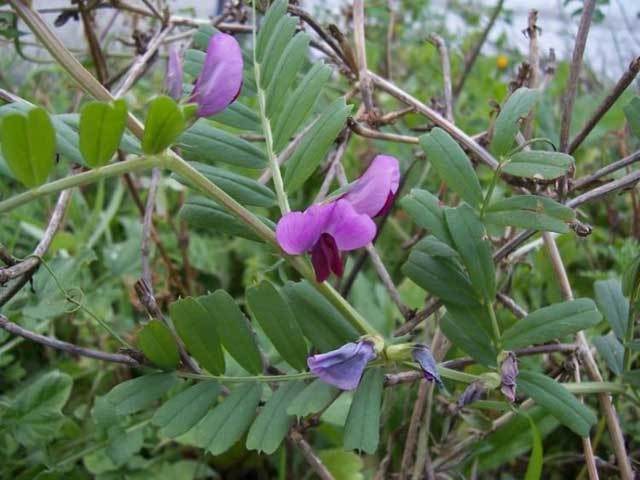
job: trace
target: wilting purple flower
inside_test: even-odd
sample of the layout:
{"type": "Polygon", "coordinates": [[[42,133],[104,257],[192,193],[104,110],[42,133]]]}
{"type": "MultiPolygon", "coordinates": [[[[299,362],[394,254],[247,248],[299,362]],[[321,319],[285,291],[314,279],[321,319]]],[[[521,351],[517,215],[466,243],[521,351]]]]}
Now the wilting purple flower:
{"type": "Polygon", "coordinates": [[[518,369],[518,362],[516,356],[513,352],[507,352],[505,357],[500,366],[501,378],[501,391],[510,402],[514,402],[516,397],[516,381],[519,370],[518,369]]]}
{"type": "Polygon", "coordinates": [[[338,349],[322,354],[310,356],[307,360],[308,365],[312,373],[318,377],[324,382],[337,387],[343,390],[352,390],[357,387],[367,363],[376,356],[373,344],[367,341],[361,341],[356,343],[351,342],[344,345],[338,349]]]}
{"type": "Polygon", "coordinates": [[[283,250],[288,254],[295,255],[311,252],[312,262],[318,283],[325,281],[332,272],[339,276],[343,273],[343,261],[341,252],[352,250],[365,246],[374,238],[376,231],[375,223],[367,215],[357,213],[348,201],[341,199],[334,202],[313,205],[303,212],[291,212],[282,217],[276,226],[276,239],[283,250]]]}
{"type": "Polygon", "coordinates": [[[183,91],[183,67],[180,58],[179,49],[175,44],[170,47],[167,67],[165,87],[168,95],[177,101],[181,98],[183,91]]]}
{"type": "Polygon", "coordinates": [[[431,381],[435,381],[440,386],[442,386],[442,382],[439,375],[436,362],[429,348],[423,344],[417,344],[413,346],[412,357],[419,365],[426,380],[431,381]]]}
{"type": "Polygon", "coordinates": [[[206,117],[221,112],[239,96],[243,80],[243,60],[240,46],[233,36],[219,32],[210,38],[207,51],[202,70],[196,82],[192,95],[192,101],[198,104],[197,116],[206,117]]]}
{"type": "Polygon", "coordinates": [[[395,157],[384,155],[377,155],[363,175],[356,181],[342,198],[350,202],[356,211],[356,212],[365,214],[371,217],[381,216],[387,213],[391,206],[395,195],[398,189],[400,176],[399,163],[395,157]]]}
{"type": "Polygon", "coordinates": [[[457,408],[460,409],[482,398],[485,391],[485,387],[483,382],[477,381],[468,385],[461,395],[457,401],[457,408]]]}

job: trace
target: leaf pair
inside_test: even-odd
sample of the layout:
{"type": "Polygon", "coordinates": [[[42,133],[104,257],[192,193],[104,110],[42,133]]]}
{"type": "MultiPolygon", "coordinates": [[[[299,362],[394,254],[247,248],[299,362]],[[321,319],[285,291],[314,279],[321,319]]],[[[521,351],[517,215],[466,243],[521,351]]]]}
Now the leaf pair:
{"type": "MultiPolygon", "coordinates": [[[[257,374],[262,371],[262,361],[255,338],[248,325],[247,320],[231,296],[222,289],[196,299],[190,297],[179,300],[170,305],[170,315],[178,335],[184,343],[187,350],[203,368],[215,375],[222,375],[225,371],[225,362],[222,346],[248,373],[257,374]]],[[[171,369],[177,366],[179,357],[176,343],[168,327],[158,320],[153,320],[147,324],[139,334],[139,345],[146,357],[158,366],[165,369],[171,369]]]]}

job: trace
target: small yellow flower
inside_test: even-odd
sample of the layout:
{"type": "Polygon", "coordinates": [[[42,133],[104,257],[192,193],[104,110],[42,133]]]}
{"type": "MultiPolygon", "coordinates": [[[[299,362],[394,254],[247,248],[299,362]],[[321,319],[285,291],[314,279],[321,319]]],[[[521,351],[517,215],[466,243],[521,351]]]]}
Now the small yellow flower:
{"type": "Polygon", "coordinates": [[[498,69],[503,70],[507,68],[508,64],[508,57],[505,55],[499,55],[496,60],[496,64],[498,69]]]}

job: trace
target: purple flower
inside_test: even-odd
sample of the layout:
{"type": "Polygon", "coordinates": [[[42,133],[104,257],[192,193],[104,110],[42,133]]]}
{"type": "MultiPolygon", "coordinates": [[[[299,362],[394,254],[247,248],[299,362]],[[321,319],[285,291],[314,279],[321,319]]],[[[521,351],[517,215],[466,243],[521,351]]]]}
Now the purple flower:
{"type": "Polygon", "coordinates": [[[181,98],[183,91],[183,70],[178,47],[175,44],[170,47],[167,67],[165,88],[169,96],[177,101],[181,98]]]}
{"type": "Polygon", "coordinates": [[[341,252],[352,250],[365,246],[374,238],[376,231],[375,223],[365,214],[359,214],[348,201],[341,199],[334,202],[313,205],[303,212],[291,212],[282,217],[276,226],[276,238],[278,243],[285,252],[292,255],[299,255],[311,251],[312,261],[318,282],[324,282],[332,272],[341,277],[344,267],[341,252]]]}
{"type": "Polygon", "coordinates": [[[373,344],[367,341],[362,341],[355,343],[348,343],[338,349],[322,354],[310,356],[307,360],[308,365],[312,373],[318,377],[324,382],[337,387],[343,390],[352,390],[357,387],[367,363],[376,356],[373,344]]]}
{"type": "Polygon", "coordinates": [[[350,202],[357,212],[373,217],[385,215],[390,208],[399,186],[400,173],[398,160],[394,157],[385,155],[378,155],[373,160],[368,168],[362,176],[354,183],[346,194],[342,198],[350,202]]]}
{"type": "Polygon", "coordinates": [[[241,49],[235,38],[228,34],[218,33],[210,38],[207,51],[202,70],[196,82],[192,95],[192,101],[198,104],[197,117],[207,117],[222,111],[239,96],[243,80],[243,61],[241,49]]]}
{"type": "Polygon", "coordinates": [[[481,399],[485,392],[485,387],[483,383],[479,381],[477,381],[468,385],[461,395],[457,401],[457,408],[460,409],[476,401],[481,399]]]}
{"type": "Polygon", "coordinates": [[[436,362],[429,348],[423,344],[416,344],[412,350],[412,354],[414,361],[416,361],[420,367],[426,380],[431,381],[435,381],[439,387],[443,385],[439,375],[436,362]]]}
{"type": "Polygon", "coordinates": [[[510,402],[514,402],[516,397],[516,381],[519,370],[518,369],[518,362],[516,356],[513,352],[507,352],[505,357],[500,366],[501,380],[501,391],[510,402]]]}

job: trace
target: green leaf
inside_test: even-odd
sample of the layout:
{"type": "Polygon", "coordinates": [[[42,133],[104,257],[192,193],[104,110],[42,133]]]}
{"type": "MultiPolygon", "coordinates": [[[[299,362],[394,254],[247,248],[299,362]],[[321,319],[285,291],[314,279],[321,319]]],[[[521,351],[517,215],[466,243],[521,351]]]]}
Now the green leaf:
{"type": "Polygon", "coordinates": [[[543,462],[543,447],[540,433],[533,419],[525,413],[523,413],[529,421],[531,431],[532,443],[532,448],[525,476],[525,480],[538,480],[541,478],[543,462]]]}
{"type": "Polygon", "coordinates": [[[291,17],[287,15],[281,17],[275,27],[274,32],[269,41],[265,49],[265,53],[263,58],[260,62],[260,76],[261,86],[264,90],[270,84],[274,77],[274,73],[282,56],[285,49],[292,39],[295,32],[297,21],[291,17]]]}
{"type": "Polygon", "coordinates": [[[169,307],[170,315],[178,334],[184,342],[186,348],[201,366],[213,374],[220,375],[225,372],[225,362],[220,341],[218,325],[203,306],[195,298],[188,297],[174,302],[169,307]]]}
{"type": "Polygon", "coordinates": [[[293,83],[308,56],[308,48],[310,40],[310,36],[306,33],[302,32],[295,35],[292,40],[287,45],[274,69],[272,80],[266,89],[266,115],[273,120],[280,110],[293,83]]]}
{"type": "Polygon", "coordinates": [[[430,132],[420,137],[420,144],[427,156],[428,161],[432,164],[438,174],[447,185],[473,207],[477,207],[482,202],[483,198],[481,187],[471,163],[462,149],[454,139],[446,132],[437,126],[430,132]]]}
{"type": "Polygon", "coordinates": [[[621,339],[625,339],[627,330],[629,311],[629,302],[622,292],[622,287],[620,281],[612,278],[607,280],[599,280],[594,283],[595,299],[599,309],[602,313],[617,337],[621,339]]]}
{"type": "Polygon", "coordinates": [[[287,433],[294,418],[287,413],[287,408],[291,402],[304,388],[304,383],[300,382],[285,382],[275,391],[251,426],[247,436],[246,447],[249,450],[255,450],[268,454],[272,454],[277,450],[287,433]]]}
{"type": "Polygon", "coordinates": [[[567,154],[553,151],[521,151],[510,157],[509,161],[504,164],[502,168],[503,172],[513,176],[536,179],[553,180],[565,174],[574,162],[573,157],[567,154]]]}
{"type": "Polygon", "coordinates": [[[161,435],[171,438],[174,438],[187,432],[199,422],[207,413],[210,407],[216,400],[220,391],[220,387],[217,382],[207,381],[203,381],[190,387],[176,395],[169,400],[156,411],[152,418],[152,423],[157,426],[162,428],[161,435]]]}
{"type": "Polygon", "coordinates": [[[287,363],[296,369],[302,371],[306,369],[307,347],[304,338],[291,310],[278,290],[269,281],[263,281],[257,285],[248,289],[246,293],[247,304],[253,316],[259,324],[278,352],[287,363]]]}
{"type": "Polygon", "coordinates": [[[596,325],[603,318],[594,302],[587,298],[583,298],[552,305],[536,310],[517,322],[505,331],[502,336],[504,347],[508,349],[515,349],[525,347],[530,345],[542,343],[574,333],[596,325]]]}
{"type": "Polygon", "coordinates": [[[502,226],[512,226],[524,228],[530,228],[543,231],[551,231],[561,233],[569,232],[568,222],[575,219],[575,214],[573,210],[549,198],[535,195],[519,195],[494,202],[486,209],[484,219],[486,223],[502,226]]]}
{"type": "Polygon", "coordinates": [[[307,73],[290,96],[287,99],[282,110],[278,117],[274,130],[274,148],[276,152],[281,151],[287,144],[292,136],[304,123],[320,96],[321,91],[331,75],[331,68],[321,63],[315,63],[307,73]]]}
{"type": "Polygon", "coordinates": [[[637,370],[632,370],[625,373],[624,374],[623,378],[625,383],[627,383],[637,388],[640,388],[640,369],[635,369],[637,370]]]}
{"type": "Polygon", "coordinates": [[[317,379],[305,387],[291,402],[287,408],[287,413],[301,418],[311,414],[318,413],[326,408],[336,399],[340,392],[340,390],[326,383],[319,379],[317,379]]]}
{"type": "Polygon", "coordinates": [[[618,340],[613,332],[609,332],[607,335],[594,337],[593,342],[598,352],[606,362],[608,367],[614,374],[619,375],[623,373],[623,366],[624,348],[621,342],[618,340]]]}
{"type": "MultiPolygon", "coordinates": [[[[180,210],[179,217],[188,223],[190,227],[198,229],[215,235],[226,234],[233,236],[237,236],[256,241],[262,241],[262,239],[251,229],[232,215],[224,208],[220,206],[214,201],[203,197],[195,196],[189,198],[180,210]]],[[[275,229],[275,225],[270,220],[258,215],[257,217],[271,229],[275,229]]]]}
{"type": "MultiPolygon", "coordinates": [[[[244,205],[264,207],[267,208],[275,205],[275,195],[272,190],[254,180],[227,170],[196,162],[189,162],[191,166],[233,198],[244,205]]],[[[181,182],[191,186],[188,181],[178,177],[181,182]]]]}
{"type": "Polygon", "coordinates": [[[629,103],[623,107],[623,110],[625,115],[631,131],[636,137],[640,138],[640,97],[636,96],[629,103]]]}
{"type": "Polygon", "coordinates": [[[62,409],[69,398],[73,382],[70,376],[57,370],[53,370],[41,376],[18,393],[3,413],[2,418],[2,426],[10,428],[12,434],[19,443],[28,446],[37,444],[56,436],[57,431],[63,418],[62,409]]]}
{"type": "Polygon", "coordinates": [[[542,374],[525,370],[520,370],[517,380],[517,387],[538,404],[546,409],[561,423],[578,435],[584,437],[588,436],[590,428],[598,421],[595,415],[560,383],[542,374]]]}
{"type": "Polygon", "coordinates": [[[79,134],[79,147],[86,163],[93,168],[107,164],[118,148],[125,129],[127,116],[127,107],[124,100],[120,99],[112,103],[92,102],[85,105],[80,113],[79,134]]]}
{"type": "Polygon", "coordinates": [[[323,450],[317,452],[319,458],[336,480],[364,480],[364,476],[362,472],[364,468],[364,461],[355,452],[346,452],[339,448],[323,450]]]}
{"type": "Polygon", "coordinates": [[[182,111],[175,101],[169,97],[162,95],[151,101],[149,107],[145,123],[145,128],[142,143],[142,149],[145,154],[156,154],[160,153],[175,143],[179,136],[184,130],[186,126],[185,118],[182,111]]]}
{"type": "Polygon", "coordinates": [[[235,101],[224,110],[217,114],[208,118],[219,123],[239,129],[251,131],[258,131],[261,127],[260,120],[256,112],[239,101],[235,101]]]}
{"type": "Polygon", "coordinates": [[[177,377],[172,373],[154,373],[135,378],[121,383],[112,389],[104,398],[115,407],[117,415],[128,415],[145,409],[150,406],[178,382],[177,377]]]}
{"type": "Polygon", "coordinates": [[[485,314],[485,309],[479,307],[458,307],[451,305],[446,305],[447,312],[441,321],[440,327],[445,336],[456,346],[465,352],[481,364],[487,366],[492,366],[496,364],[497,353],[487,332],[487,327],[490,321],[485,314]]]}
{"type": "Polygon", "coordinates": [[[25,114],[15,113],[4,116],[0,125],[0,140],[2,144],[2,153],[7,164],[17,179],[27,187],[35,187],[45,182],[54,166],[56,151],[56,138],[52,123],[46,111],[41,108],[33,108],[25,114]]]}
{"type": "Polygon", "coordinates": [[[354,395],[344,429],[344,449],[349,450],[355,449],[370,454],[374,454],[378,448],[379,438],[380,418],[384,378],[384,374],[382,368],[374,368],[366,370],[354,395]]]}
{"type": "Polygon", "coordinates": [[[179,361],[179,354],[177,346],[172,334],[168,327],[159,320],[155,319],[147,323],[139,333],[138,338],[138,345],[144,354],[151,362],[160,367],[167,370],[174,369],[177,365],[179,361]]]}
{"type": "Polygon", "coordinates": [[[319,351],[323,352],[335,349],[358,338],[359,334],[337,309],[307,281],[295,282],[286,282],[283,292],[297,322],[305,336],[319,351]]]}
{"type": "Polygon", "coordinates": [[[121,427],[117,427],[109,432],[109,444],[104,450],[109,459],[117,466],[120,467],[130,460],[143,447],[144,441],[144,429],[138,428],[130,432],[121,427]]]}
{"type": "Polygon", "coordinates": [[[302,138],[299,144],[287,162],[284,180],[289,194],[299,189],[311,175],[330,149],[336,138],[344,126],[352,107],[346,105],[344,97],[340,97],[330,104],[315,121],[302,138]]]}
{"type": "Polygon", "coordinates": [[[522,118],[526,116],[538,100],[539,94],[538,90],[522,87],[513,92],[503,106],[495,122],[493,138],[490,145],[490,149],[493,154],[499,157],[506,155],[511,149],[515,139],[519,126],[518,121],[522,118]]]}
{"type": "Polygon", "coordinates": [[[217,162],[222,162],[236,166],[254,169],[260,169],[266,167],[267,161],[265,153],[254,144],[222,130],[211,126],[205,119],[200,119],[179,137],[178,144],[185,159],[209,164],[217,162]]]}
{"type": "Polygon", "coordinates": [[[268,10],[261,24],[256,40],[255,52],[258,63],[261,63],[266,51],[267,46],[273,35],[277,32],[276,27],[281,18],[286,14],[288,2],[287,0],[276,0],[268,10]]]}
{"type": "Polygon", "coordinates": [[[407,212],[418,226],[426,229],[438,239],[447,244],[452,245],[453,243],[445,219],[444,212],[445,208],[441,207],[438,198],[427,191],[414,188],[409,193],[400,200],[401,205],[407,212]]]}
{"type": "Polygon", "coordinates": [[[407,261],[402,268],[403,273],[425,290],[447,303],[470,306],[479,308],[479,302],[473,294],[473,289],[467,275],[462,270],[458,262],[450,258],[434,257],[414,248],[407,261]]]}
{"type": "Polygon", "coordinates": [[[218,290],[211,294],[199,297],[198,301],[206,310],[216,324],[223,345],[232,357],[248,372],[256,375],[262,372],[262,361],[255,337],[249,326],[248,321],[230,295],[223,290],[218,290]]]}
{"type": "Polygon", "coordinates": [[[445,210],[445,219],[456,249],[459,253],[468,272],[473,287],[476,293],[488,302],[493,302],[496,293],[495,270],[490,246],[484,226],[472,208],[467,205],[445,210]]]}
{"type": "Polygon", "coordinates": [[[221,455],[235,444],[249,427],[255,417],[255,413],[261,398],[262,388],[259,384],[251,383],[240,386],[233,390],[229,396],[218,406],[207,414],[203,420],[196,426],[194,434],[197,444],[215,455],[221,455]]]}
{"type": "MultiPolygon", "coordinates": [[[[473,449],[472,456],[478,459],[479,473],[493,471],[498,468],[532,449],[530,423],[524,415],[517,415],[502,427],[486,436],[482,442],[478,442],[473,449]]],[[[533,406],[526,414],[534,420],[540,433],[543,438],[555,430],[558,426],[557,420],[544,409],[538,406],[533,406]]],[[[483,477],[491,474],[486,473],[483,477]]]]}
{"type": "Polygon", "coordinates": [[[622,282],[622,287],[623,295],[629,297],[632,304],[635,304],[640,294],[640,254],[635,257],[625,269],[623,273],[622,282]]]}

